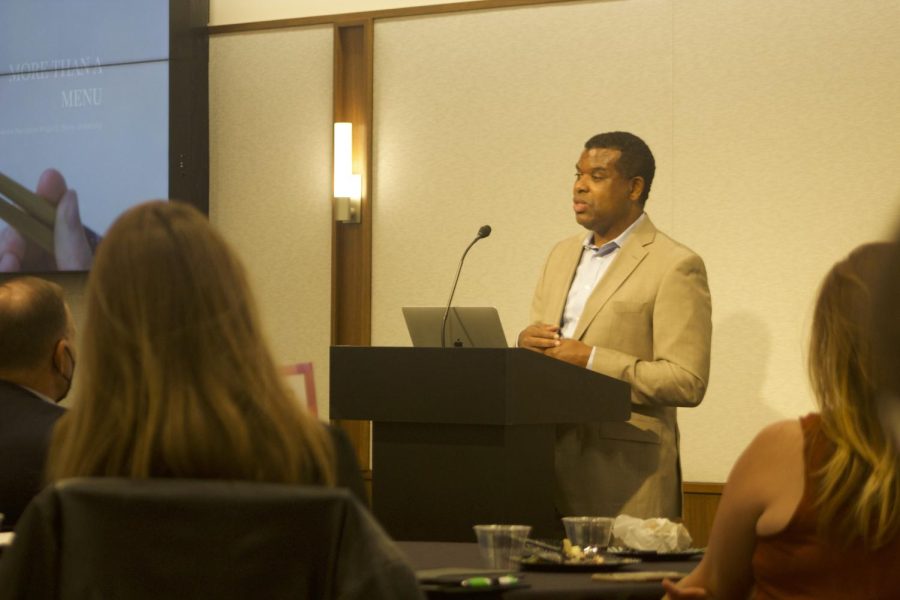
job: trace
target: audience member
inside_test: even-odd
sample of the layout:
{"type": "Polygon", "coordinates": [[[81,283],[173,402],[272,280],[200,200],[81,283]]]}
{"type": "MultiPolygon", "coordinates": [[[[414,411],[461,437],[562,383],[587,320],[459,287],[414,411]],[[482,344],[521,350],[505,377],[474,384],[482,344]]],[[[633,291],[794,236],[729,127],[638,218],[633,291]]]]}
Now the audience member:
{"type": "Polygon", "coordinates": [[[900,464],[896,439],[884,428],[879,408],[879,381],[873,349],[872,299],[891,254],[897,252],[896,244],[871,244],[860,247],[832,268],[822,284],[814,313],[808,359],[810,378],[819,411],[800,419],[775,423],[761,431],[733,466],[716,516],[706,554],[696,569],[679,583],[665,582],[668,598],[746,598],[752,593],[753,598],[894,598],[900,586],[900,464]]]}
{"type": "Polygon", "coordinates": [[[45,458],[53,426],[65,410],[57,404],[69,391],[75,364],[72,342],[74,327],[61,286],[35,277],[21,277],[0,283],[0,406],[0,511],[4,516],[3,529],[12,529],[29,501],[42,487],[45,458]]]}
{"type": "MultiPolygon", "coordinates": [[[[243,267],[222,238],[211,228],[203,216],[183,204],[158,201],[126,212],[109,231],[107,252],[99,252],[88,282],[80,393],[71,412],[58,424],[47,472],[51,480],[79,476],[179,477],[233,479],[331,485],[337,483],[334,435],[300,406],[280,374],[264,338],[243,267]]],[[[360,473],[341,473],[345,485],[360,473]]]]}
{"type": "MultiPolygon", "coordinates": [[[[314,418],[293,395],[276,366],[264,336],[243,266],[229,246],[198,211],[182,203],[155,201],[128,210],[112,225],[97,252],[86,291],[86,318],[79,375],[81,384],[71,410],[59,422],[51,445],[47,471],[50,482],[71,477],[102,477],[220,479],[362,488],[360,472],[346,440],[314,418]]],[[[349,597],[363,585],[373,597],[420,597],[415,578],[385,534],[375,525],[377,551],[367,558],[368,564],[340,570],[354,578],[335,583],[349,597]]],[[[21,527],[28,525],[32,511],[25,512],[21,527]]]]}

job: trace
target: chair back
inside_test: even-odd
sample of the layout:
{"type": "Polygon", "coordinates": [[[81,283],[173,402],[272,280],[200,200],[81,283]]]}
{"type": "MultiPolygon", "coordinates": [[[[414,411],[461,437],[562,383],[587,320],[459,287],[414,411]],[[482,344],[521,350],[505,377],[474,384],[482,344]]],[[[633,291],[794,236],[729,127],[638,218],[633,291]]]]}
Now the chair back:
{"type": "Polygon", "coordinates": [[[256,598],[420,598],[415,578],[392,543],[370,515],[346,490],[320,487],[242,482],[183,480],[138,480],[100,478],[66,480],[44,491],[36,508],[25,519],[7,558],[12,558],[19,545],[38,554],[22,558],[35,581],[21,583],[28,589],[50,585],[49,594],[28,597],[87,598],[214,598],[218,600],[256,598]],[[44,563],[44,573],[35,570],[35,561],[44,563]]]}

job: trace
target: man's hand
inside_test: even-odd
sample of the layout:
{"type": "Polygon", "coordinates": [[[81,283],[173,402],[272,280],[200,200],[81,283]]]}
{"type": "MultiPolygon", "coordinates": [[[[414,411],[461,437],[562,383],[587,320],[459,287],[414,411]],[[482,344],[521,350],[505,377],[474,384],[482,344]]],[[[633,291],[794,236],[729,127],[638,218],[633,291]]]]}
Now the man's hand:
{"type": "Polygon", "coordinates": [[[80,219],[77,193],[73,190],[69,189],[62,175],[54,169],[47,169],[41,175],[35,191],[56,207],[56,215],[54,231],[54,256],[49,254],[36,245],[29,242],[14,229],[8,226],[0,231],[0,272],[61,270],[86,270],[90,267],[93,256],[85,231],[80,219]]]}
{"type": "Polygon", "coordinates": [[[519,334],[518,339],[518,347],[527,349],[538,352],[544,352],[550,348],[554,348],[560,344],[559,337],[559,327],[557,326],[544,323],[535,323],[530,325],[519,334]]]}
{"type": "Polygon", "coordinates": [[[545,351],[546,355],[572,364],[581,367],[586,367],[593,348],[577,340],[567,339],[558,340],[558,345],[545,351]]]}

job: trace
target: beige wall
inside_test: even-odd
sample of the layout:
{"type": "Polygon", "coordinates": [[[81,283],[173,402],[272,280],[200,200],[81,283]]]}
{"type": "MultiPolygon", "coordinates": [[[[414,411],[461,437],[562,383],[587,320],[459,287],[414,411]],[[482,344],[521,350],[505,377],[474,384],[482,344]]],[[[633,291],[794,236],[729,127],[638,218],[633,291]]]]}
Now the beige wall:
{"type": "Polygon", "coordinates": [[[887,235],[900,214],[900,111],[900,85],[896,76],[900,69],[900,3],[892,1],[796,3],[774,2],[722,2],[710,0],[675,4],[674,104],[675,137],[675,231],[708,259],[714,302],[713,378],[706,403],[698,411],[681,411],[687,477],[721,481],[738,452],[761,426],[773,420],[803,414],[812,409],[805,371],[805,347],[814,296],[819,282],[831,265],[857,244],[887,235]]]}
{"type": "Polygon", "coordinates": [[[330,336],[331,256],[330,157],[332,122],[332,30],[331,26],[214,36],[210,44],[210,221],[219,228],[245,261],[277,360],[283,364],[313,360],[320,416],[328,417],[328,353],[330,336]]]}
{"type": "Polygon", "coordinates": [[[713,377],[703,406],[681,412],[684,473],[688,480],[724,481],[731,464],[756,431],[769,422],[806,413],[813,408],[804,373],[804,348],[811,304],[820,279],[833,262],[858,243],[887,235],[898,213],[900,194],[900,82],[900,3],[893,1],[850,3],[837,0],[816,3],[634,0],[625,2],[589,2],[377,21],[375,53],[375,193],[373,340],[375,344],[409,344],[399,311],[402,305],[439,305],[445,302],[460,254],[482,223],[491,223],[496,233],[472,249],[458,289],[457,305],[497,305],[510,340],[526,323],[529,298],[545,255],[555,241],[577,230],[570,212],[572,166],[586,137],[604,130],[629,129],[646,138],[658,158],[658,173],[647,209],[659,226],[700,253],[707,261],[714,308],[713,377]]]}

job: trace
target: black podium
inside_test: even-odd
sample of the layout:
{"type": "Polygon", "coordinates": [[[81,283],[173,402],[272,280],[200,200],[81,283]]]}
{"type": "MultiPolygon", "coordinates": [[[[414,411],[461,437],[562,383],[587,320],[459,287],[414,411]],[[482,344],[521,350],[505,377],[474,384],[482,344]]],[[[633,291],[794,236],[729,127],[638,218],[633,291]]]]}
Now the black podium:
{"type": "Polygon", "coordinates": [[[335,346],[331,348],[330,383],[330,418],[373,421],[373,512],[394,538],[400,540],[474,541],[474,523],[518,523],[532,525],[532,537],[562,538],[562,527],[553,502],[555,433],[557,424],[596,421],[624,421],[630,417],[630,387],[623,382],[523,349],[360,347],[335,346]]]}

